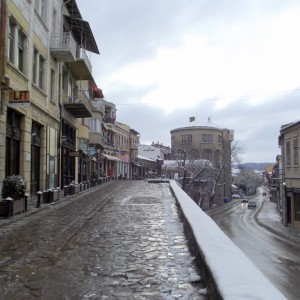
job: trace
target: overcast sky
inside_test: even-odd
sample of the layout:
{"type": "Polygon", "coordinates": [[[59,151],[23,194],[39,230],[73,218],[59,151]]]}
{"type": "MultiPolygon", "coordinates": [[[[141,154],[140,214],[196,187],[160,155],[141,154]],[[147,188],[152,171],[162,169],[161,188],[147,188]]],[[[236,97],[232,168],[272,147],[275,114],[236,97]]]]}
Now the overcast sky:
{"type": "Polygon", "coordinates": [[[212,122],[234,131],[236,141],[245,148],[242,162],[274,162],[280,151],[277,141],[281,125],[300,120],[300,0],[294,0],[151,0],[76,0],[83,19],[89,22],[100,51],[100,55],[92,54],[90,58],[96,83],[103,91],[106,100],[115,103],[117,107],[117,120],[128,125],[140,133],[141,143],[160,142],[170,147],[170,130],[180,127],[205,124],[209,116],[212,122]],[[189,123],[190,116],[196,116],[196,122],[189,123]]]}

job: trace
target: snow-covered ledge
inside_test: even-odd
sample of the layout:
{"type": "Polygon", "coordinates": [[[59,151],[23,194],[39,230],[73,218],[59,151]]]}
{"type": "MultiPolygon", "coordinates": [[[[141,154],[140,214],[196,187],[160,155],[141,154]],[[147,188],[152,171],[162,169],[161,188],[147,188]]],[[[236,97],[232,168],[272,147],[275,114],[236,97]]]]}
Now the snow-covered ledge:
{"type": "Polygon", "coordinates": [[[201,259],[200,265],[201,271],[205,274],[206,282],[211,299],[238,300],[245,299],[268,300],[287,299],[275,287],[248,258],[227,236],[210,217],[201,210],[196,204],[178,185],[174,180],[170,180],[170,186],[174,196],[176,198],[182,214],[185,224],[193,237],[195,245],[198,251],[197,259],[201,259]],[[210,277],[207,281],[207,276],[210,277]],[[204,271],[203,264],[205,265],[204,271]]]}

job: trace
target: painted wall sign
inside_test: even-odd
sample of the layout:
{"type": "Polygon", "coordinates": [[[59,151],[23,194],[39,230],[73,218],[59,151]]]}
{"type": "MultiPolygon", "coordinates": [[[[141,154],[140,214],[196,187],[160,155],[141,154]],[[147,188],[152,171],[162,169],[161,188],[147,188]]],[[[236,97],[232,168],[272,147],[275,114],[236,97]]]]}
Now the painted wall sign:
{"type": "Polygon", "coordinates": [[[30,95],[29,91],[21,91],[9,90],[9,104],[29,104],[30,102],[30,95]]]}

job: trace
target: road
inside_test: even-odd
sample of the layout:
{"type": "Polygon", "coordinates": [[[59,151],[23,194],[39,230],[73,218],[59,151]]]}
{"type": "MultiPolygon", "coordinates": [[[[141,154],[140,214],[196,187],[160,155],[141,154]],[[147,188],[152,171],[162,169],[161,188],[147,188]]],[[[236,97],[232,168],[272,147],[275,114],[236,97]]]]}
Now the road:
{"type": "Polygon", "coordinates": [[[231,239],[250,259],[275,286],[290,300],[295,299],[300,299],[300,245],[297,245],[274,234],[258,224],[256,220],[256,216],[263,201],[268,201],[267,197],[263,197],[261,192],[252,199],[257,201],[258,205],[256,209],[248,209],[247,204],[243,203],[239,200],[234,200],[225,208],[212,209],[207,212],[211,217],[219,226],[231,239]]]}
{"type": "Polygon", "coordinates": [[[7,300],[41,299],[45,300],[70,299],[152,299],[179,299],[202,300],[207,299],[207,295],[199,294],[199,290],[204,288],[199,276],[194,260],[189,251],[181,222],[177,212],[176,204],[167,184],[149,184],[143,181],[116,181],[100,188],[91,189],[90,193],[67,200],[62,199],[55,205],[43,210],[36,214],[0,228],[0,299],[7,300]]]}

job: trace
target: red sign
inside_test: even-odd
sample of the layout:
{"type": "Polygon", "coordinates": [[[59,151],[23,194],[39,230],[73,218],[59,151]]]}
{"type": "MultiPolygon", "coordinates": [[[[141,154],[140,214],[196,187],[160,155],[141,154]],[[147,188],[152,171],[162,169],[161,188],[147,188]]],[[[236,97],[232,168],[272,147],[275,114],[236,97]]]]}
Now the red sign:
{"type": "Polygon", "coordinates": [[[26,104],[30,103],[30,95],[29,91],[20,91],[10,90],[9,93],[9,103],[12,104],[26,104]]]}

